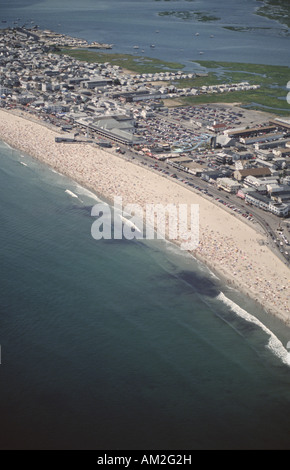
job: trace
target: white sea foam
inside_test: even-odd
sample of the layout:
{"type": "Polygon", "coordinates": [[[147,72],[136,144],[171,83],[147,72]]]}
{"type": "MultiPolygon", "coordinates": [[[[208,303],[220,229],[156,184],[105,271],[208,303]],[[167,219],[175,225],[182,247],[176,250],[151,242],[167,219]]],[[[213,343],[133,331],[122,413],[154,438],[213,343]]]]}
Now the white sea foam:
{"type": "Polygon", "coordinates": [[[70,195],[70,196],[78,199],[78,196],[74,193],[71,191],[67,189],[66,188],[65,192],[70,195]]]}
{"type": "Polygon", "coordinates": [[[176,244],[166,238],[162,240],[164,240],[166,244],[166,247],[167,251],[171,252],[180,257],[189,259],[193,260],[192,259],[196,260],[193,255],[189,252],[185,250],[183,250],[176,244]]]}
{"type": "Polygon", "coordinates": [[[127,225],[132,228],[133,228],[140,233],[141,233],[141,230],[132,222],[126,218],[122,216],[120,216],[121,220],[127,225]]]}
{"type": "Polygon", "coordinates": [[[10,146],[7,142],[3,141],[2,141],[6,147],[7,147],[12,150],[14,150],[14,148],[10,146]]]}
{"type": "Polygon", "coordinates": [[[217,299],[221,301],[228,306],[239,316],[249,322],[253,323],[258,326],[266,333],[270,336],[268,341],[267,348],[271,350],[284,364],[290,366],[290,354],[283,345],[280,340],[276,337],[272,331],[267,328],[264,324],[255,317],[240,307],[231,300],[229,299],[221,292],[218,296],[217,299]]]}
{"type": "Polygon", "coordinates": [[[54,169],[51,168],[51,170],[52,172],[61,176],[65,176],[63,174],[59,172],[54,169]]]}
{"type": "Polygon", "coordinates": [[[89,190],[79,185],[77,185],[77,190],[78,194],[86,196],[91,198],[99,202],[102,202],[100,198],[92,192],[89,190]]]}
{"type": "Polygon", "coordinates": [[[220,280],[220,279],[214,272],[209,269],[208,268],[210,276],[214,278],[215,279],[220,280]]]}

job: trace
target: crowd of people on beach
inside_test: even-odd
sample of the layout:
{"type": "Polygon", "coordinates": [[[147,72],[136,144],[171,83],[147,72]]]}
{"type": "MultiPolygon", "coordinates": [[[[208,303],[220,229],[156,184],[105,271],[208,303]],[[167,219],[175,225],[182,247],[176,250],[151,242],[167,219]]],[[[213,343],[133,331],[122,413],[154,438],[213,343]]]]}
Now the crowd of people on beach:
{"type": "Polygon", "coordinates": [[[145,207],[147,203],[161,204],[180,203],[199,203],[201,212],[199,245],[193,254],[200,258],[222,275],[231,283],[262,304],[268,310],[284,319],[285,322],[290,322],[290,277],[289,270],[269,249],[265,244],[258,244],[262,234],[257,234],[254,229],[247,226],[200,196],[143,167],[135,165],[107,151],[82,143],[67,144],[63,143],[55,143],[55,132],[39,124],[20,118],[5,111],[0,111],[0,137],[11,146],[29,154],[47,164],[60,173],[68,176],[84,186],[112,201],[115,196],[122,196],[124,204],[133,203],[145,207]]]}
{"type": "Polygon", "coordinates": [[[276,309],[283,311],[286,319],[290,312],[290,275],[278,278],[275,271],[269,272],[266,265],[257,262],[257,258],[263,259],[267,255],[266,248],[257,244],[252,240],[253,249],[250,255],[245,249],[237,248],[237,241],[231,236],[225,236],[207,226],[201,236],[199,246],[197,252],[205,260],[219,271],[221,271],[228,280],[232,279],[232,284],[243,290],[248,295],[253,298],[261,304],[267,304],[272,306],[271,310],[274,314],[276,309]]]}

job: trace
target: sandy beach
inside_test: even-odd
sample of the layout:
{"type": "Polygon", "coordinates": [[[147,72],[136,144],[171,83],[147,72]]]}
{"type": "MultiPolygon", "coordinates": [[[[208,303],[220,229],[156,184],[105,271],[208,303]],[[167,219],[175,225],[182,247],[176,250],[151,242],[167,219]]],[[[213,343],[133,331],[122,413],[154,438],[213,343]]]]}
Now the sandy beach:
{"type": "Polygon", "coordinates": [[[11,146],[29,154],[98,194],[112,201],[115,196],[121,196],[124,203],[137,203],[143,207],[151,203],[170,204],[199,204],[200,212],[200,242],[193,255],[203,261],[217,273],[226,278],[228,282],[260,303],[266,310],[282,319],[285,323],[290,324],[290,270],[274,254],[266,245],[267,238],[243,222],[209,201],[168,179],[152,172],[145,168],[129,162],[111,153],[89,145],[80,143],[73,144],[55,143],[55,136],[60,134],[42,125],[1,109],[0,114],[0,138],[11,146]]]}

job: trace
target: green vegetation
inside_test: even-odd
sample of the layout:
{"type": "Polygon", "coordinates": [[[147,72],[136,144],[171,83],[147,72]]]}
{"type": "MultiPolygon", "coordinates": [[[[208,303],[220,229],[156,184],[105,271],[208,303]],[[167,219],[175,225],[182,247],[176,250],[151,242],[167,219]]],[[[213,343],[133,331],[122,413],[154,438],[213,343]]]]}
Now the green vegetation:
{"type": "MultiPolygon", "coordinates": [[[[290,115],[290,105],[286,102],[287,91],[286,86],[290,79],[290,68],[285,66],[276,66],[255,64],[207,61],[202,60],[197,62],[208,72],[206,76],[197,76],[195,79],[175,81],[175,86],[181,88],[198,88],[202,86],[217,85],[223,83],[231,83],[246,82],[260,85],[259,89],[255,90],[221,93],[203,94],[198,96],[188,97],[183,97],[181,100],[183,104],[219,103],[226,102],[230,103],[237,102],[248,107],[273,113],[280,115],[290,115]]],[[[71,49],[63,49],[58,53],[69,55],[77,59],[82,61],[102,63],[107,62],[118,65],[127,70],[138,73],[148,73],[161,72],[167,70],[172,71],[181,70],[183,65],[172,62],[166,62],[156,59],[125,54],[119,54],[94,51],[71,49]]]]}
{"type": "Polygon", "coordinates": [[[258,9],[256,13],[261,16],[264,16],[268,18],[273,19],[281,23],[290,27],[290,5],[289,0],[265,0],[265,4],[258,9]]]}
{"type": "Polygon", "coordinates": [[[189,20],[193,19],[200,22],[208,22],[217,21],[221,19],[221,18],[212,15],[208,15],[207,13],[196,11],[175,11],[171,10],[173,11],[163,11],[158,13],[159,16],[173,16],[183,20],[189,20]]]}
{"type": "Polygon", "coordinates": [[[92,63],[103,63],[108,62],[114,65],[118,65],[125,69],[138,73],[152,73],[166,71],[172,71],[181,70],[185,67],[181,64],[173,62],[168,62],[157,59],[140,56],[135,56],[128,54],[121,54],[92,51],[77,49],[62,49],[58,54],[65,54],[81,61],[92,63]]]}
{"type": "Polygon", "coordinates": [[[232,30],[230,31],[245,32],[254,32],[258,30],[269,30],[272,28],[266,27],[256,27],[238,26],[223,26],[223,29],[232,30]]]}
{"type": "Polygon", "coordinates": [[[226,77],[230,81],[238,81],[246,79],[249,83],[262,85],[286,87],[287,84],[290,78],[290,68],[286,66],[278,66],[258,64],[223,62],[199,60],[200,61],[195,61],[207,69],[215,69],[214,73],[223,78],[224,81],[226,77]]]}
{"type": "Polygon", "coordinates": [[[238,102],[251,108],[270,112],[281,115],[290,115],[290,106],[286,100],[287,91],[286,86],[290,77],[290,68],[285,66],[275,66],[225,62],[205,61],[198,61],[198,63],[210,71],[207,77],[200,77],[189,81],[181,80],[176,86],[181,88],[186,87],[199,87],[203,85],[212,85],[224,83],[235,83],[245,81],[251,84],[257,84],[261,87],[256,90],[230,92],[221,94],[214,94],[202,95],[195,97],[188,97],[181,99],[185,104],[219,102],[238,102]]]}

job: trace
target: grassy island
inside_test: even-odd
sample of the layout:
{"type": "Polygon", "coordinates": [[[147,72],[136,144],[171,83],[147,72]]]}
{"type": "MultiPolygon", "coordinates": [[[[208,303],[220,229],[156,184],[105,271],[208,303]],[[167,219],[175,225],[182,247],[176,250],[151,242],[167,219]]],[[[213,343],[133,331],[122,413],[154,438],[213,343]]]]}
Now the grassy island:
{"type": "Polygon", "coordinates": [[[117,65],[127,70],[138,73],[154,73],[168,71],[174,71],[181,70],[185,67],[180,63],[163,61],[159,59],[127,54],[110,53],[90,50],[82,49],[71,49],[61,49],[60,54],[65,54],[75,58],[75,59],[91,63],[97,62],[102,63],[108,62],[114,65],[117,65]]]}
{"type": "Polygon", "coordinates": [[[265,0],[263,5],[255,12],[259,15],[267,17],[267,18],[275,20],[281,23],[290,27],[290,5],[289,0],[265,0]]]}
{"type": "Polygon", "coordinates": [[[287,84],[290,79],[290,68],[286,66],[278,66],[255,64],[225,62],[205,61],[198,61],[198,64],[204,67],[208,73],[208,77],[199,77],[193,80],[187,81],[182,80],[175,86],[184,87],[199,87],[205,85],[212,85],[224,83],[228,83],[247,82],[260,85],[260,88],[256,90],[233,92],[218,94],[202,95],[195,97],[186,97],[182,101],[187,104],[199,103],[238,102],[251,108],[282,115],[290,115],[290,105],[286,102],[287,91],[287,84]]]}

